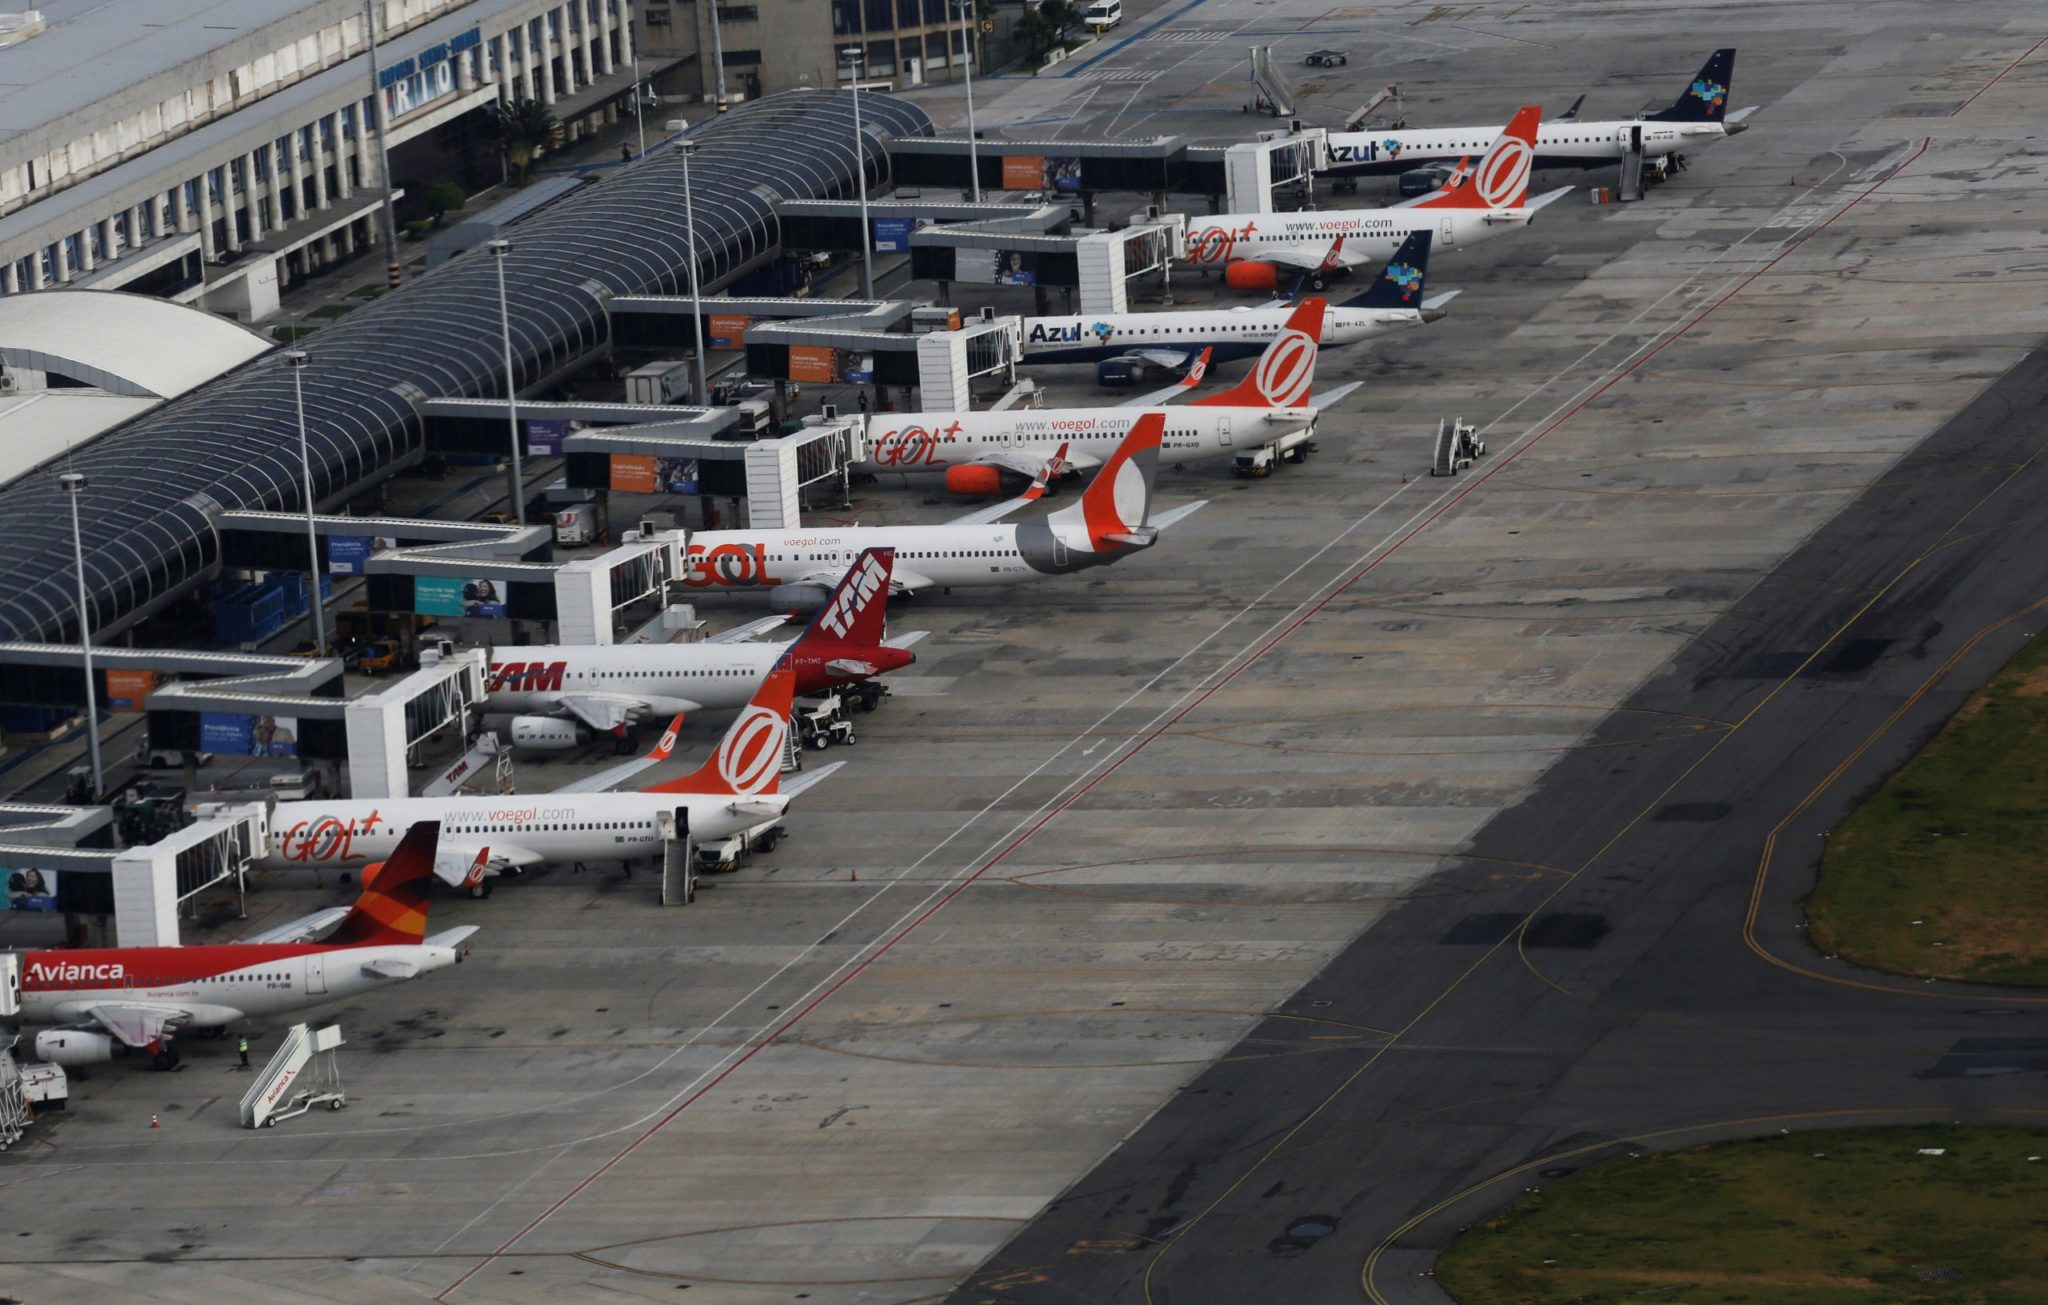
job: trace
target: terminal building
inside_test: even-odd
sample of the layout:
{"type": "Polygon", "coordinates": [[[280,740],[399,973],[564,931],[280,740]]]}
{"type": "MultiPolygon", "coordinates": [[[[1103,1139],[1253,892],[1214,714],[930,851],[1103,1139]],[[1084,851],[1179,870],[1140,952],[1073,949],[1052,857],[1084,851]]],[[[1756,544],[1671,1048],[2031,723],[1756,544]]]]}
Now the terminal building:
{"type": "Polygon", "coordinates": [[[247,322],[268,316],[292,282],[376,248],[380,205],[431,182],[448,181],[471,193],[499,180],[497,147],[485,137],[478,110],[498,102],[532,98],[550,107],[571,138],[630,105],[635,77],[634,0],[162,0],[44,0],[39,10],[0,29],[0,292],[11,295],[59,287],[131,291],[188,303],[247,322]],[[396,189],[383,177],[372,126],[381,99],[396,189]],[[379,69],[373,96],[365,14],[374,15],[379,69]]]}

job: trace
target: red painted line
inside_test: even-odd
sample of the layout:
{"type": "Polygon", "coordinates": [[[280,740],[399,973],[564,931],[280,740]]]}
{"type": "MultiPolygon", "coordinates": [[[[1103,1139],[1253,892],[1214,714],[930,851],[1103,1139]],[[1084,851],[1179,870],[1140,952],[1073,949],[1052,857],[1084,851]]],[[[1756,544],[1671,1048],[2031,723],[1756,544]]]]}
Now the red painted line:
{"type": "Polygon", "coordinates": [[[1683,326],[1597,387],[1397,538],[1373,559],[1257,648],[1228,673],[1139,740],[1118,759],[1045,814],[829,986],[792,1013],[769,1034],[675,1106],[592,1173],[581,1180],[433,1299],[443,1301],[578,1196],[736,1071],[775,1042],[1083,797],[1292,635],[1337,598],[1447,512],[1641,366],[1691,330],[1744,289],[1899,174],[1929,149],[1930,137],[1898,167],[1742,279],[1683,326]]]}
{"type": "Polygon", "coordinates": [[[1993,87],[2008,74],[2048,43],[2048,36],[2045,36],[2008,65],[1976,92],[1951,112],[1950,117],[1957,116],[1993,87]]]}

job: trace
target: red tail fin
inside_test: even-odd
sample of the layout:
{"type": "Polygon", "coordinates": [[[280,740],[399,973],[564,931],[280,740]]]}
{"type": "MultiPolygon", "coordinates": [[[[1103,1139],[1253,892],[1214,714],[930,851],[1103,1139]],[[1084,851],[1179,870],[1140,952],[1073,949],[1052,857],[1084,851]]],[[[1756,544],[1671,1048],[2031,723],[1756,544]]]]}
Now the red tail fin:
{"type": "Polygon", "coordinates": [[[1534,165],[1536,135],[1541,119],[1541,106],[1523,105],[1473,168],[1470,177],[1461,184],[1451,185],[1413,204],[1414,208],[1487,209],[1520,207],[1527,202],[1529,180],[1534,165]]]}
{"type": "MultiPolygon", "coordinates": [[[[1090,546],[1099,554],[1127,544],[1147,521],[1166,415],[1156,410],[1143,413],[1083,492],[1077,507],[1086,528],[1090,546]]],[[[1071,507],[1056,515],[1064,516],[1077,510],[1071,507]]]]}
{"type": "Polygon", "coordinates": [[[884,635],[893,561],[892,548],[870,548],[860,553],[792,646],[792,650],[808,641],[825,640],[839,645],[868,648],[879,645],[884,635]]]}
{"type": "Polygon", "coordinates": [[[413,823],[389,859],[364,871],[362,893],[340,925],[324,940],[328,945],[355,946],[418,944],[425,938],[431,877],[434,873],[440,827],[438,820],[413,823]]]}
{"type": "Polygon", "coordinates": [[[1308,405],[1327,301],[1319,296],[1304,299],[1294,310],[1277,337],[1262,354],[1250,373],[1233,388],[1192,402],[1192,406],[1219,406],[1272,408],[1296,408],[1308,405]]]}
{"type": "Polygon", "coordinates": [[[653,786],[644,791],[662,793],[743,796],[776,792],[788,734],[793,695],[793,672],[779,664],[767,677],[703,765],[691,774],[653,786]]]}

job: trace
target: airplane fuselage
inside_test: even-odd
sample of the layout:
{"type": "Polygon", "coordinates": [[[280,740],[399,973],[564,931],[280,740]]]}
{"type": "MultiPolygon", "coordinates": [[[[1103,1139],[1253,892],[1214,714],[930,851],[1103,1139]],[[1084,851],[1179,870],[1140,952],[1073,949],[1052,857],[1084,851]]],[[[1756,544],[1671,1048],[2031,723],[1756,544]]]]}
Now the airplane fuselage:
{"type": "Polygon", "coordinates": [[[549,794],[281,802],[272,811],[270,836],[258,862],[268,868],[356,866],[388,857],[411,824],[439,820],[443,855],[459,851],[466,858],[482,846],[526,864],[622,860],[659,854],[662,842],[657,820],[660,813],[688,807],[690,832],[700,840],[734,836],[780,814],[788,799],[776,793],[741,797],[648,792],[549,794]]]}
{"type": "MultiPolygon", "coordinates": [[[[1206,348],[1213,350],[1212,363],[1258,356],[1277,338],[1293,310],[1289,307],[1028,318],[1024,324],[1024,363],[1057,363],[1093,361],[1117,357],[1140,348],[1183,350],[1191,357],[1206,348]]],[[[1423,323],[1419,305],[1415,308],[1349,308],[1333,306],[1326,310],[1319,344],[1324,348],[1355,343],[1381,331],[1423,323]]]]}
{"type": "Polygon", "coordinates": [[[1341,236],[1341,254],[1346,266],[1382,261],[1393,255],[1412,232],[1430,231],[1436,251],[1466,246],[1527,224],[1534,210],[1525,205],[1499,208],[1369,208],[1285,213],[1233,214],[1189,220],[1184,261],[1198,267],[1264,260],[1284,252],[1312,262],[1327,257],[1341,236]]]}
{"type": "MultiPolygon", "coordinates": [[[[1046,461],[1064,444],[1072,454],[1106,459],[1121,442],[1140,413],[1132,408],[1076,408],[876,414],[868,419],[868,458],[854,467],[859,472],[942,472],[951,467],[973,465],[1000,456],[1029,461],[1046,461]]],[[[1177,462],[1226,455],[1314,426],[1312,410],[1218,405],[1168,407],[1160,454],[1177,462]]],[[[910,565],[911,555],[898,550],[898,561],[910,565]]]]}
{"type": "MultiPolygon", "coordinates": [[[[1633,130],[1640,128],[1644,157],[1657,158],[1724,139],[1729,133],[1724,124],[1716,122],[1673,122],[1634,119],[1599,122],[1561,121],[1541,124],[1536,132],[1535,168],[1591,168],[1616,164],[1625,156],[1633,130]]],[[[1502,132],[1501,126],[1384,131],[1334,132],[1328,137],[1333,161],[1325,175],[1394,175],[1431,164],[1455,164],[1462,159],[1479,157],[1502,132]]]]}
{"type": "Polygon", "coordinates": [[[831,672],[832,654],[854,655],[844,644],[792,649],[789,642],[761,642],[587,646],[507,646],[493,650],[486,708],[493,711],[554,713],[562,709],[564,696],[612,696],[631,699],[652,715],[743,707],[778,661],[788,654],[797,695],[815,693],[862,677],[831,672]]]}
{"type": "Polygon", "coordinates": [[[845,565],[865,548],[892,547],[898,575],[914,575],[941,587],[976,587],[1008,584],[1111,561],[1116,554],[1095,554],[1063,535],[1043,517],[1011,524],[849,527],[791,532],[740,530],[696,532],[689,538],[685,586],[710,591],[762,590],[800,581],[807,575],[845,565]]]}
{"type": "Polygon", "coordinates": [[[274,1016],[349,998],[395,981],[370,967],[379,960],[398,962],[421,974],[457,963],[457,948],[424,944],[338,947],[315,944],[229,944],[185,947],[155,947],[34,952],[22,955],[21,1019],[28,1024],[62,1024],[90,1020],[93,1007],[154,1007],[180,1010],[184,1026],[221,1027],[246,1017],[274,1016]]]}

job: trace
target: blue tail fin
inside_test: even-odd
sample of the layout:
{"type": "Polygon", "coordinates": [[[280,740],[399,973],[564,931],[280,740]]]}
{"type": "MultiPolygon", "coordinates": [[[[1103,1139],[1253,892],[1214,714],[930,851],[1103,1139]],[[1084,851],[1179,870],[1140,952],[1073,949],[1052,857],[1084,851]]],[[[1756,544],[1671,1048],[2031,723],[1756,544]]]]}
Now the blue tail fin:
{"type": "Polygon", "coordinates": [[[1723,122],[1727,110],[1736,50],[1732,48],[1724,48],[1715,51],[1690,84],[1666,110],[1646,116],[1646,120],[1669,122],[1723,122]]]}
{"type": "Polygon", "coordinates": [[[1379,309],[1421,308],[1432,233],[1425,229],[1411,232],[1366,291],[1339,306],[1350,308],[1379,309]]]}

